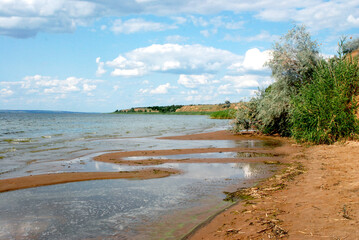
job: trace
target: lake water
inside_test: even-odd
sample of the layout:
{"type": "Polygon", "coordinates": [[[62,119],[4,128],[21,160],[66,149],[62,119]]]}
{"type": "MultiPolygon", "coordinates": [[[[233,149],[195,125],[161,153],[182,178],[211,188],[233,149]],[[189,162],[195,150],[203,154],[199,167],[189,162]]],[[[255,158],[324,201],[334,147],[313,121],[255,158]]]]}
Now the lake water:
{"type": "MultiPolygon", "coordinates": [[[[229,127],[228,120],[213,120],[205,116],[158,115],[88,114],[54,113],[0,113],[0,178],[5,178],[22,175],[26,175],[26,171],[32,171],[33,166],[42,163],[53,163],[59,160],[69,160],[95,153],[113,151],[145,149],[158,149],[185,148],[190,145],[183,142],[179,147],[174,146],[173,141],[157,140],[156,137],[163,136],[178,135],[225,129],[229,127]]],[[[211,142],[196,144],[192,147],[204,147],[211,146],[211,142]]]]}
{"type": "MultiPolygon", "coordinates": [[[[177,239],[207,218],[230,204],[223,201],[223,190],[235,190],[234,186],[242,186],[271,174],[272,167],[259,163],[189,163],[185,164],[167,163],[155,167],[175,168],[182,170],[183,174],[160,179],[142,180],[106,180],[79,182],[40,187],[0,193],[0,239],[177,239]]],[[[5,178],[53,172],[80,171],[117,171],[138,169],[138,167],[96,162],[91,158],[104,152],[137,150],[222,147],[248,147],[262,149],[267,147],[268,143],[257,140],[233,141],[208,141],[160,140],[155,138],[162,136],[191,134],[225,129],[229,127],[228,120],[213,120],[205,116],[153,115],[72,114],[0,113],[0,178],[5,178]]],[[[227,153],[234,156],[243,153],[227,153]]],[[[211,154],[201,154],[208,158],[211,154]]],[[[189,155],[184,157],[197,157],[189,155]]]]}

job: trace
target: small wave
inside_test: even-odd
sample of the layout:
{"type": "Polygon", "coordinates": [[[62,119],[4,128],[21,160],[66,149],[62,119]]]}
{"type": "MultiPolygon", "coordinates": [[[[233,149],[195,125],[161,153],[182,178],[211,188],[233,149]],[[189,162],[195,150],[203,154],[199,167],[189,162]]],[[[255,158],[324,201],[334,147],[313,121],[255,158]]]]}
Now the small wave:
{"type": "Polygon", "coordinates": [[[2,140],[3,142],[12,143],[16,144],[22,142],[20,143],[27,142],[31,142],[31,139],[29,138],[19,138],[15,139],[4,139],[2,140]]]}
{"type": "Polygon", "coordinates": [[[0,133],[5,135],[14,134],[25,133],[25,131],[7,131],[9,132],[0,133]]]}
{"type": "Polygon", "coordinates": [[[66,148],[67,147],[60,147],[56,148],[49,148],[47,149],[33,150],[29,152],[33,153],[44,152],[58,150],[66,148]]]}
{"type": "Polygon", "coordinates": [[[10,152],[14,152],[18,150],[15,148],[9,148],[11,149],[6,149],[2,151],[0,151],[1,155],[2,154],[10,152]]]}
{"type": "Polygon", "coordinates": [[[47,138],[49,139],[53,136],[47,135],[49,136],[44,135],[46,136],[42,136],[42,138],[47,138]]]}

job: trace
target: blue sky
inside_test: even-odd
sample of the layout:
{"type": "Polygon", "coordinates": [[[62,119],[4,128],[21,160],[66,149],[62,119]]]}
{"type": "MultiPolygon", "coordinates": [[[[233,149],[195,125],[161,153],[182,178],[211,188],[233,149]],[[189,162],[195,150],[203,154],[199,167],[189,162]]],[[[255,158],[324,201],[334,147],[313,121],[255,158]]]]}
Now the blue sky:
{"type": "Polygon", "coordinates": [[[226,100],[233,102],[248,99],[260,88],[266,87],[273,81],[270,76],[270,70],[262,65],[269,59],[272,44],[296,24],[304,24],[321,47],[322,54],[331,55],[336,53],[337,42],[341,36],[359,37],[359,0],[339,1],[307,0],[298,1],[288,0],[284,2],[272,0],[224,0],[220,1],[202,0],[125,0],[0,0],[0,109],[18,109],[61,110],[91,112],[106,112],[138,106],[185,104],[220,103],[226,100]]]}

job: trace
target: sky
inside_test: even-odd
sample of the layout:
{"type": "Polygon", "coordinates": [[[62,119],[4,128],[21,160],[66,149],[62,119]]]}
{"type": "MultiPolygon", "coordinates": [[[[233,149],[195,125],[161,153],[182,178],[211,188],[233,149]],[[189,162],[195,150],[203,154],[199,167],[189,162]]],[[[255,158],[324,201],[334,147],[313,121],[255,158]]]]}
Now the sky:
{"type": "Polygon", "coordinates": [[[179,104],[209,104],[247,100],[254,96],[258,90],[264,88],[273,82],[270,69],[262,65],[270,59],[271,48],[275,42],[296,24],[306,26],[313,39],[317,41],[323,55],[335,55],[337,48],[337,44],[341,36],[359,37],[359,0],[223,0],[219,1],[207,0],[28,0],[0,0],[0,109],[17,110],[54,110],[88,112],[107,112],[134,107],[179,104]]]}

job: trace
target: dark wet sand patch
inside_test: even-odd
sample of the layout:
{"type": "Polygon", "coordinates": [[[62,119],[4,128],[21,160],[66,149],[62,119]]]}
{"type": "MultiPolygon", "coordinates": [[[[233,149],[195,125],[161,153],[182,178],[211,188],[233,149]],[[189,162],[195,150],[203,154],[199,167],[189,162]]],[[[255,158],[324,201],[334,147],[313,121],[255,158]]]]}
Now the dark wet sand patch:
{"type": "Polygon", "coordinates": [[[43,186],[66,183],[84,181],[94,180],[115,179],[137,179],[141,180],[146,179],[161,178],[170,176],[172,174],[179,174],[180,171],[173,169],[163,169],[165,168],[158,169],[152,168],[150,169],[146,169],[135,171],[108,172],[79,172],[65,173],[45,174],[28,176],[8,179],[4,179],[0,180],[0,192],[4,192],[28,188],[43,186]]]}

